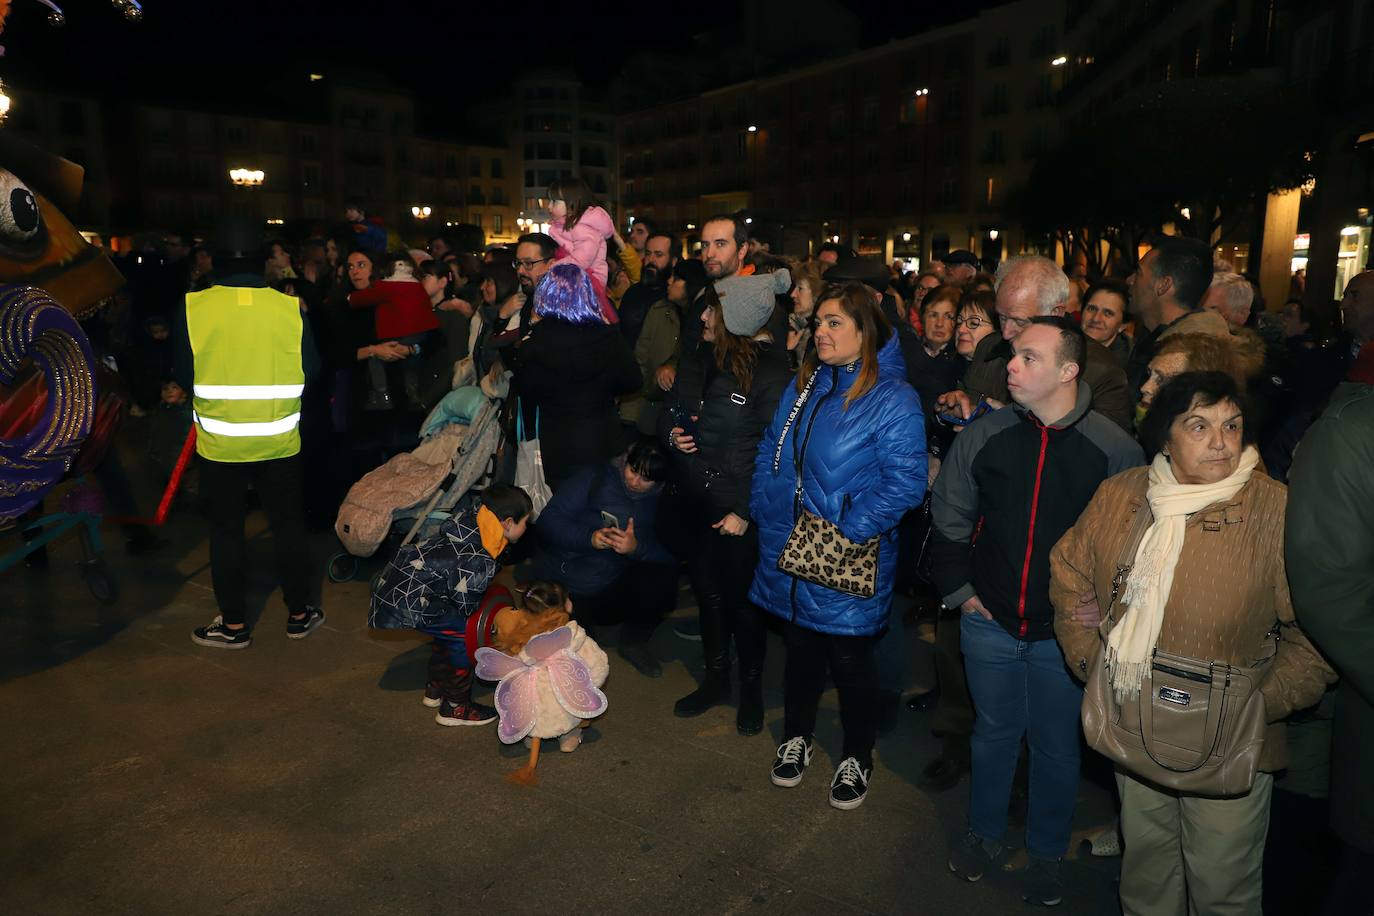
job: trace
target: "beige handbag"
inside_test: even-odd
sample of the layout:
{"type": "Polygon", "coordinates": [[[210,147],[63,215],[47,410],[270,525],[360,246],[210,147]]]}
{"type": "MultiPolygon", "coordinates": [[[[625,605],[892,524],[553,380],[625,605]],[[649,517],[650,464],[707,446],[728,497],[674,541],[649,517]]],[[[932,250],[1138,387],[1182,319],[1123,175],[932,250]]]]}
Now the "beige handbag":
{"type": "Polygon", "coordinates": [[[1260,685],[1277,650],[1279,631],[1277,625],[1265,636],[1273,651],[1251,667],[1239,667],[1216,661],[1209,662],[1155,650],[1149,673],[1145,676],[1137,699],[1117,703],[1106,661],[1106,638],[1114,622],[1113,612],[1148,522],[1148,513],[1142,507],[1115,574],[1109,603],[1100,632],[1102,638],[1091,665],[1081,711],[1086,743],[1132,775],[1165,789],[1208,797],[1241,796],[1251,791],[1263,747],[1267,723],[1260,685]]]}
{"type": "Polygon", "coordinates": [[[857,543],[844,537],[836,525],[802,508],[793,528],[779,556],[777,565],[779,570],[803,580],[858,597],[872,598],[876,591],[879,551],[879,538],[875,537],[863,543],[857,543]]]}

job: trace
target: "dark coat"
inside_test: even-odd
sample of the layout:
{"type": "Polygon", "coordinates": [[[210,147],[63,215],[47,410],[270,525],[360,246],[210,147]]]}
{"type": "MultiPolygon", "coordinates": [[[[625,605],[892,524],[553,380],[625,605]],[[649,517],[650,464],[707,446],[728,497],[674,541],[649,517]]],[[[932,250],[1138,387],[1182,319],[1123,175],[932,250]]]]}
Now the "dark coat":
{"type": "Polygon", "coordinates": [[[686,490],[710,511],[712,524],[731,511],[747,521],[750,517],[750,494],[757,446],[792,376],[786,350],[769,343],[761,343],[749,393],[743,393],[733,373],[717,369],[713,346],[705,342],[683,355],[668,402],[697,417],[696,453],[684,454],[673,447],[666,434],[677,424],[671,411],[663,411],[658,422],[659,436],[668,446],[686,490]]]}
{"type": "Polygon", "coordinates": [[[970,424],[957,438],[946,455],[933,492],[932,574],[946,607],[956,608],[976,594],[1007,633],[1026,641],[1053,639],[1053,611],[1049,596],[1049,551],[1073,525],[1104,479],[1144,462],[1140,445],[1091,408],[1087,383],[1079,382],[1075,409],[1052,428],[1018,405],[1004,407],[970,424]]]}
{"type": "Polygon", "coordinates": [[[580,469],[562,485],[540,515],[536,528],[541,549],[534,561],[533,578],[560,582],[576,595],[595,595],[610,587],[634,563],[674,564],[674,557],[657,541],[656,524],[663,487],[659,484],[643,494],[632,493],[624,485],[621,459],[599,465],[580,469]],[[614,516],[623,530],[633,519],[638,547],[631,555],[622,555],[612,550],[598,550],[591,546],[591,535],[605,526],[601,516],[603,510],[614,516]]]}
{"type": "Polygon", "coordinates": [[[1350,382],[1338,386],[1323,416],[1311,428],[1298,449],[1289,478],[1290,487],[1285,534],[1286,566],[1298,622],[1343,679],[1337,697],[1332,753],[1331,808],[1333,826],[1344,839],[1367,853],[1374,853],[1374,715],[1374,513],[1374,386],[1350,382]]]}
{"type": "Polygon", "coordinates": [[[517,381],[527,424],[538,414],[538,429],[545,472],[550,485],[565,480],[576,466],[604,463],[621,451],[622,439],[615,398],[639,388],[643,380],[634,356],[617,328],[602,324],[579,326],[554,318],[545,318],[534,326],[519,350],[517,381]]]}

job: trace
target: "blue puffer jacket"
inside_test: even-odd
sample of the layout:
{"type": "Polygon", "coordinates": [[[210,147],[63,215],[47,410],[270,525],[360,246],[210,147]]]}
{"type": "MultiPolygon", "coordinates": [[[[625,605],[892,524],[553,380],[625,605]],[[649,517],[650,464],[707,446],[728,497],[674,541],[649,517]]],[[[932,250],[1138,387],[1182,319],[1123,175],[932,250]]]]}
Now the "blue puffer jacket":
{"type": "Polygon", "coordinates": [[[838,635],[871,635],[882,631],[887,621],[897,560],[897,525],[905,513],[922,503],[927,486],[927,460],[923,415],[918,396],[905,379],[905,366],[895,334],[879,352],[879,379],[871,390],[845,409],[845,395],[857,377],[858,363],[843,368],[822,365],[810,396],[784,435],[779,456],[779,439],[799,395],[795,387],[789,387],[758,447],[750,510],[759,535],[759,563],[750,592],[750,600],[776,615],[811,630],[838,635]],[[865,599],[799,580],[777,569],[777,560],[795,522],[794,503],[798,452],[803,470],[803,507],[838,525],[844,536],[859,543],[880,534],[878,581],[875,596],[865,599]]]}

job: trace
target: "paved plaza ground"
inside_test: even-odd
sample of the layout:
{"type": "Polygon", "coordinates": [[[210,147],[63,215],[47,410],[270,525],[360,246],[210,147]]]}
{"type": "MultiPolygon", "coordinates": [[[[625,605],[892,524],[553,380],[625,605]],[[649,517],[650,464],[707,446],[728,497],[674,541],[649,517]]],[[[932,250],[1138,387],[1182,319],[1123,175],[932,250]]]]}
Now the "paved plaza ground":
{"type": "MultiPolygon", "coordinates": [[[[107,557],[123,591],[115,606],[98,606],[73,571],[79,552],[74,538],[57,543],[47,572],[16,568],[0,574],[4,626],[0,631],[0,911],[11,914],[570,913],[787,913],[980,914],[1021,912],[1019,875],[1009,870],[966,885],[946,871],[946,843],[962,829],[967,785],[933,797],[914,784],[921,767],[939,752],[924,715],[903,710],[899,729],[880,741],[870,798],[852,813],[830,809],[825,796],[840,743],[833,690],[823,699],[816,760],[803,785],[787,791],[769,784],[768,769],[780,734],[782,645],[775,636],[769,646],[768,728],[756,738],[736,735],[731,706],[688,721],[671,716],[672,702],[693,687],[700,649],[662,626],[653,644],[666,663],[662,679],[646,680],[614,653],[614,631],[603,634],[611,659],[610,708],[575,754],[545,754],[536,788],[505,782],[526,754],[499,744],[494,727],[440,728],[420,702],[427,648],[412,635],[369,632],[364,583],[321,584],[327,623],[303,642],[286,640],[284,610],[270,577],[270,542],[261,513],[250,516],[253,607],[262,614],[250,650],[235,652],[199,648],[188,637],[215,614],[204,527],[184,508],[163,531],[171,545],[149,558],[127,557],[117,530],[107,525],[107,557]]],[[[1091,860],[1070,851],[1063,913],[1115,913],[1114,860],[1091,860]]],[[[1084,780],[1074,845],[1111,816],[1107,793],[1084,780]]],[[[928,644],[909,632],[912,687],[928,678],[928,644]]],[[[334,540],[320,534],[306,545],[321,576],[334,540]]]]}

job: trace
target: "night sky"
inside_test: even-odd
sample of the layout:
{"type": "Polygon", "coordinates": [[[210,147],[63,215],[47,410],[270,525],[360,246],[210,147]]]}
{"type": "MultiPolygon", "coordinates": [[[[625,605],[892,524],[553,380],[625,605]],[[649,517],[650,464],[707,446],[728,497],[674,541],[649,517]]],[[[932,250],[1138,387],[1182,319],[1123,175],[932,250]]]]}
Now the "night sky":
{"type": "MultiPolygon", "coordinates": [[[[13,0],[13,9],[0,42],[7,49],[0,61],[0,76],[21,95],[25,84],[164,102],[225,102],[252,93],[258,102],[269,101],[280,80],[288,86],[314,71],[345,78],[350,72],[385,80],[428,99],[448,95],[467,98],[518,74],[516,62],[572,66],[591,87],[604,85],[618,74],[625,47],[653,51],[688,48],[693,34],[730,27],[744,0],[729,0],[706,8],[689,4],[685,16],[666,3],[659,8],[640,2],[605,4],[502,3],[466,0],[383,0],[371,3],[312,0],[144,0],[143,22],[130,24],[105,0],[57,0],[68,16],[64,28],[46,24],[47,8],[34,0],[13,0]]],[[[969,3],[957,10],[894,0],[845,0],[842,4],[863,17],[863,44],[878,44],[953,15],[973,15],[981,4],[969,3]]],[[[789,8],[802,17],[810,13],[806,0],[789,8]]]]}

